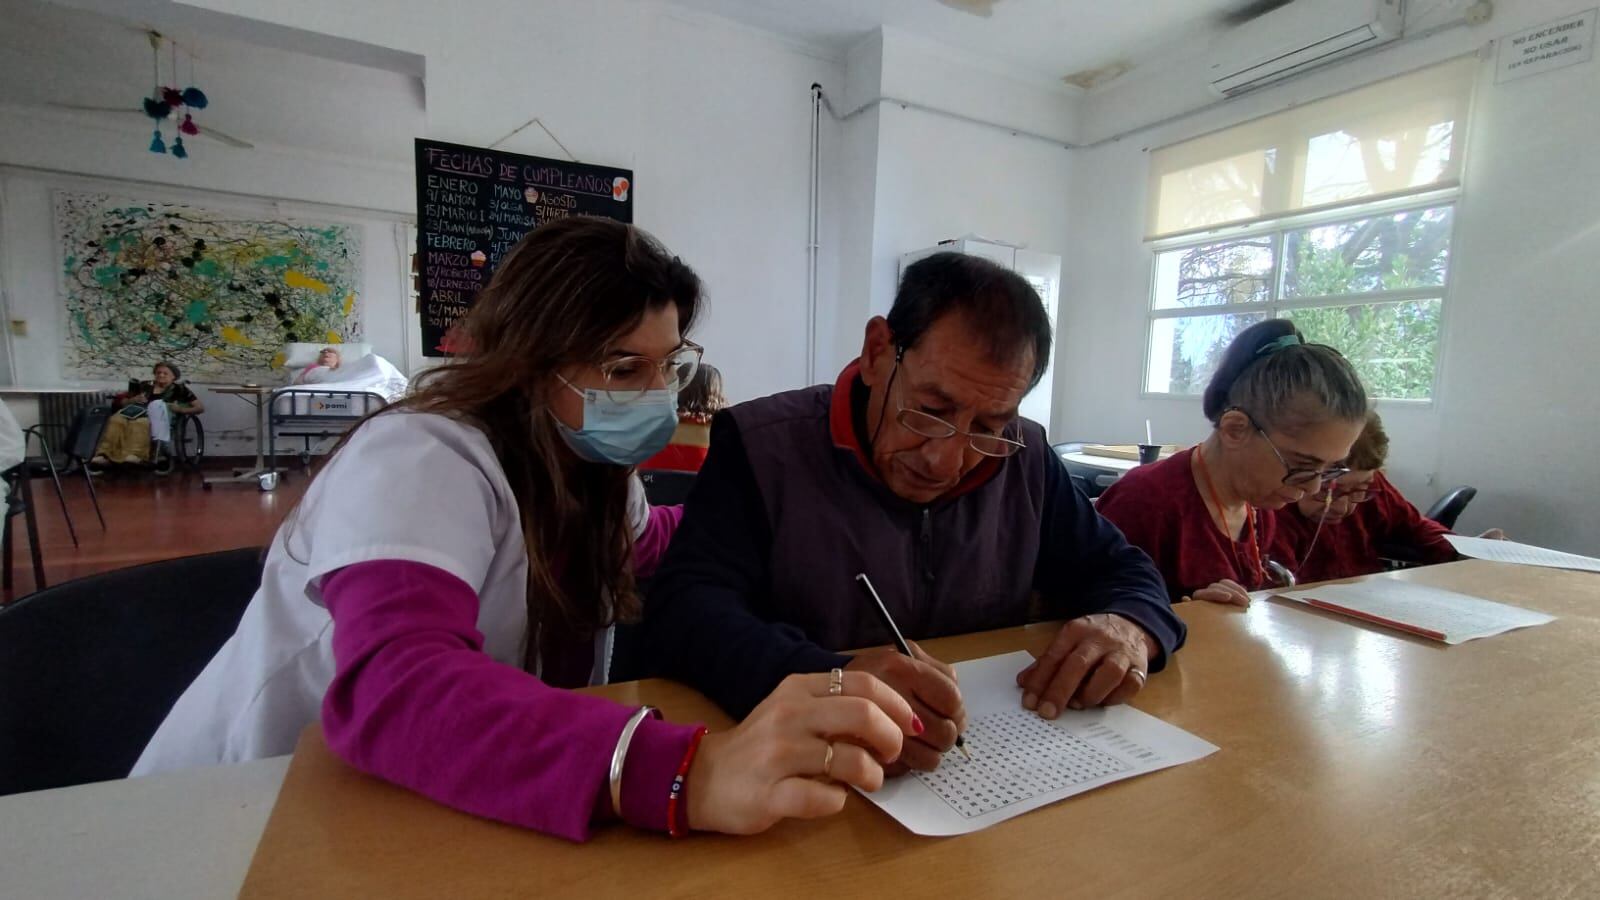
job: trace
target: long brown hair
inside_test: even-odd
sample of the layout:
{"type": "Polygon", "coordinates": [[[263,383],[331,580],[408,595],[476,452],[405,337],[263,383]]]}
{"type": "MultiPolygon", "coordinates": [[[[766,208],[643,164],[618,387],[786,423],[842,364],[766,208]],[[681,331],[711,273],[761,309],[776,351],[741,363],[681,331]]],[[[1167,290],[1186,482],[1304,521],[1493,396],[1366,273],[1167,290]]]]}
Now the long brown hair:
{"type": "Polygon", "coordinates": [[[582,462],[565,446],[549,409],[548,393],[561,367],[601,362],[617,341],[636,328],[647,311],[674,304],[681,333],[688,334],[701,301],[702,285],[697,275],[649,234],[630,225],[593,217],[572,217],[540,226],[528,234],[505,256],[464,322],[466,354],[415,377],[411,394],[379,414],[402,410],[436,413],[471,423],[486,434],[516,498],[528,556],[527,608],[530,632],[525,663],[530,669],[540,643],[533,635],[584,636],[615,622],[638,618],[639,603],[630,562],[633,538],[626,511],[630,468],[582,462]]]}

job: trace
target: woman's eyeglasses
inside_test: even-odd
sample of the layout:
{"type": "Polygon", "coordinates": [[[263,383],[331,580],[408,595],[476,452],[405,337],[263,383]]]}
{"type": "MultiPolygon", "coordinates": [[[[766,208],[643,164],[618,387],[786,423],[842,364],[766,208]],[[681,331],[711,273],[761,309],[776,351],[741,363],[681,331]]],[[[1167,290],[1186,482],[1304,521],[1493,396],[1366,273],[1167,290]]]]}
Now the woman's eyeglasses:
{"type": "Polygon", "coordinates": [[[704,348],[686,340],[682,346],[662,360],[641,356],[630,356],[609,360],[597,366],[604,380],[602,389],[615,403],[626,404],[635,402],[651,390],[664,388],[669,391],[680,392],[690,383],[699,367],[704,348]]]}
{"type": "Polygon", "coordinates": [[[1268,445],[1286,472],[1281,482],[1286,486],[1300,488],[1320,485],[1325,482],[1335,481],[1351,471],[1347,466],[1330,466],[1323,468],[1291,467],[1281,452],[1249,412],[1239,407],[1231,407],[1244,414],[1252,426],[1268,445]]]}

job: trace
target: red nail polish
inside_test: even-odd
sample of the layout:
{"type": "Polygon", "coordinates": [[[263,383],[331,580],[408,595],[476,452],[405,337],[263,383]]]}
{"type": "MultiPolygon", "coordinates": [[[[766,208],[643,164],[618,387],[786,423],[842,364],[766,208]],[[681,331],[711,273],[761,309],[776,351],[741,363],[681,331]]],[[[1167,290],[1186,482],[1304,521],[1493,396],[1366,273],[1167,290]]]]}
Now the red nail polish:
{"type": "Polygon", "coordinates": [[[912,727],[915,735],[919,735],[923,734],[925,730],[925,726],[921,719],[915,714],[913,714],[912,723],[912,727]]]}

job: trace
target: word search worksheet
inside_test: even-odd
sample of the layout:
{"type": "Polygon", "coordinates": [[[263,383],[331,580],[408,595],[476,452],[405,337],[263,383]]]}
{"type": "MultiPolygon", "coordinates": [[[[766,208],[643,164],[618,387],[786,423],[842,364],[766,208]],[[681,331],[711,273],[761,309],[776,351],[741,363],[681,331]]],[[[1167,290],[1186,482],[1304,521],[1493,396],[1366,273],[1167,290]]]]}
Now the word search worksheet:
{"type": "Polygon", "coordinates": [[[1093,710],[1067,710],[1052,722],[1022,708],[1014,676],[1033,661],[1028,652],[1018,652],[955,664],[969,717],[964,739],[972,759],[950,751],[933,772],[915,772],[887,782],[879,792],[864,795],[914,833],[938,837],[973,832],[1040,807],[1112,782],[1200,759],[1219,748],[1183,730],[1125,705],[1093,710]]]}

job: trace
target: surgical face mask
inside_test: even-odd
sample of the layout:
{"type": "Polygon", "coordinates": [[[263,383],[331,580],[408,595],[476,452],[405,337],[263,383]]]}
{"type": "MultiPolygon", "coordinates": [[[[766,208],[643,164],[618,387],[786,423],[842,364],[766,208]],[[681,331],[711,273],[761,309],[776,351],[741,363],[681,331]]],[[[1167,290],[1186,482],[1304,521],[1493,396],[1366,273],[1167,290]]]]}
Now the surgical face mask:
{"type": "Polygon", "coordinates": [[[575,430],[556,418],[558,430],[570,448],[582,459],[589,462],[631,466],[645,461],[666,447],[678,425],[677,392],[665,389],[646,390],[627,402],[619,402],[605,389],[579,388],[562,378],[563,384],[583,398],[582,425],[575,430]]]}

